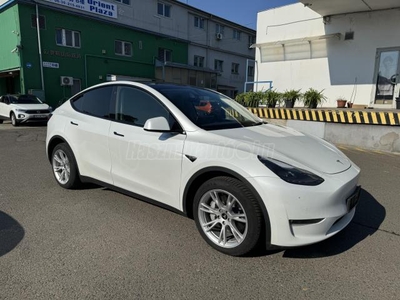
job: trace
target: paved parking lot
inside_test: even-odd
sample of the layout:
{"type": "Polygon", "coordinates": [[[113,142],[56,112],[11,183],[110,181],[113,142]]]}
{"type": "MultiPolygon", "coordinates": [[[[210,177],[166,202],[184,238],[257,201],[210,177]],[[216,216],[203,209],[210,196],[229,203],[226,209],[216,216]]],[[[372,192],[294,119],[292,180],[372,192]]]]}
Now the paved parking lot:
{"type": "Polygon", "coordinates": [[[68,191],[59,187],[52,176],[50,166],[45,156],[45,126],[12,128],[9,124],[1,124],[0,132],[0,299],[217,299],[400,299],[400,198],[400,155],[346,148],[344,152],[362,168],[361,183],[363,187],[362,196],[355,218],[345,230],[329,240],[312,246],[269,253],[260,251],[251,257],[237,258],[226,256],[210,248],[200,237],[193,221],[171,212],[106,189],[92,186],[82,190],[68,191]]]}

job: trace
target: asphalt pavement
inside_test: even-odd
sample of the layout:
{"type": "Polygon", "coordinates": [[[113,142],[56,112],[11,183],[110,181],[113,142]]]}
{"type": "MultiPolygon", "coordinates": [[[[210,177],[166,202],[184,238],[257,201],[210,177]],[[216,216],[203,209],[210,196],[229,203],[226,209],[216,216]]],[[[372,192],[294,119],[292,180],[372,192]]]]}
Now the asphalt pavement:
{"type": "Polygon", "coordinates": [[[328,240],[312,246],[272,252],[259,251],[248,257],[236,258],[219,253],[207,245],[199,235],[193,221],[175,213],[104,188],[89,185],[84,189],[71,191],[62,189],[54,180],[50,165],[45,155],[45,127],[38,126],[13,128],[8,124],[0,124],[0,299],[264,299],[400,299],[400,293],[400,179],[400,155],[349,148],[341,148],[362,170],[360,182],[363,188],[355,218],[346,229],[328,240]]]}

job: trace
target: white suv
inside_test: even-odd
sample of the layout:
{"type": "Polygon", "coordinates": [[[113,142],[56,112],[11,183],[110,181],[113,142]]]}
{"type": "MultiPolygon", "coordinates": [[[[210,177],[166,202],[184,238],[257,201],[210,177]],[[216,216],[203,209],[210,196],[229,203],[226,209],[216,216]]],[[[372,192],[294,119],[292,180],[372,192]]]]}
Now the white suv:
{"type": "Polygon", "coordinates": [[[48,105],[42,102],[40,99],[33,95],[7,95],[0,97],[0,125],[5,120],[10,119],[13,126],[17,126],[21,123],[42,122],[47,122],[52,111],[52,108],[48,105]]]}
{"type": "Polygon", "coordinates": [[[215,249],[231,255],[242,255],[253,249],[260,240],[266,241],[267,245],[284,247],[305,245],[321,241],[341,231],[353,218],[360,190],[357,184],[360,170],[336,147],[321,139],[303,134],[289,128],[266,124],[236,102],[217,92],[193,87],[163,84],[147,85],[130,82],[112,82],[98,85],[85,90],[73,97],[56,110],[48,124],[46,148],[56,181],[64,188],[75,188],[82,182],[94,182],[126,193],[144,201],[155,202],[194,219],[201,235],[215,249]]]}

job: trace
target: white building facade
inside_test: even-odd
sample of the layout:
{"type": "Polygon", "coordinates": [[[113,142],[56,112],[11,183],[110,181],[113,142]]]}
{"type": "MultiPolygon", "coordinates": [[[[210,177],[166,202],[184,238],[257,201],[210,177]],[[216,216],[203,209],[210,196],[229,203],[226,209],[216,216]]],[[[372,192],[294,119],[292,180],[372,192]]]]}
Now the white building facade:
{"type": "MultiPolygon", "coordinates": [[[[323,90],[328,99],[322,106],[326,107],[336,107],[336,99],[344,98],[360,106],[391,109],[396,106],[395,98],[399,97],[400,87],[400,1],[384,0],[356,0],[348,1],[342,0],[333,2],[328,0],[314,0],[263,11],[258,14],[256,54],[257,67],[256,81],[273,80],[273,86],[280,91],[291,89],[300,89],[303,93],[309,88],[323,90]]],[[[256,90],[266,89],[269,85],[257,84],[256,90]]]]}

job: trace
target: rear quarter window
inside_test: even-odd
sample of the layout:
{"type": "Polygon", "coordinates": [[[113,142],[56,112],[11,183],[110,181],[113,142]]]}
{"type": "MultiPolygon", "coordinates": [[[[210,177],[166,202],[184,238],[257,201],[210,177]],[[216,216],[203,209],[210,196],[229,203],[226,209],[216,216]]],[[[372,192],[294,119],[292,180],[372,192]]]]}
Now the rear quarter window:
{"type": "Polygon", "coordinates": [[[79,95],[71,100],[71,104],[74,109],[79,112],[89,115],[101,118],[110,119],[115,114],[111,108],[112,107],[114,86],[105,86],[107,87],[102,87],[91,90],[79,95]]]}

